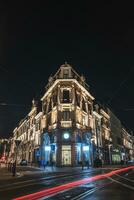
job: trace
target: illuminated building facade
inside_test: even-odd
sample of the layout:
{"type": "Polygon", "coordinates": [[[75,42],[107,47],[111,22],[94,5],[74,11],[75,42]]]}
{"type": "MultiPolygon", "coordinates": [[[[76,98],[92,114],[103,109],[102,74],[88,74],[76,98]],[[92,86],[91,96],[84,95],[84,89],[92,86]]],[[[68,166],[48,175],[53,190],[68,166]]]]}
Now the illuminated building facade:
{"type": "Polygon", "coordinates": [[[110,110],[99,105],[94,106],[94,98],[90,93],[89,86],[87,85],[83,76],[79,76],[77,73],[69,64],[66,63],[61,66],[55,75],[50,77],[43,96],[40,101],[41,105],[33,100],[31,109],[27,116],[22,120],[20,122],[13,132],[13,137],[11,140],[11,146],[9,160],[15,160],[19,163],[22,159],[26,159],[29,163],[51,164],[53,163],[57,166],[76,166],[82,163],[89,163],[89,165],[93,165],[95,158],[98,157],[102,160],[103,164],[119,163],[123,157],[124,153],[128,152],[130,159],[134,159],[133,138],[129,140],[130,143],[128,148],[128,140],[124,139],[128,133],[122,130],[120,121],[116,117],[110,110]]]}
{"type": "Polygon", "coordinates": [[[54,76],[49,78],[49,82],[47,86],[47,90],[41,100],[42,102],[43,121],[42,124],[43,128],[43,132],[41,138],[41,159],[48,163],[54,162],[58,166],[64,166],[68,165],[75,166],[79,164],[83,161],[88,161],[90,165],[92,161],[91,153],[92,155],[91,141],[93,125],[93,103],[94,97],[90,94],[89,89],[87,85],[83,76],[80,77],[73,69],[69,64],[63,64],[54,76]]]}

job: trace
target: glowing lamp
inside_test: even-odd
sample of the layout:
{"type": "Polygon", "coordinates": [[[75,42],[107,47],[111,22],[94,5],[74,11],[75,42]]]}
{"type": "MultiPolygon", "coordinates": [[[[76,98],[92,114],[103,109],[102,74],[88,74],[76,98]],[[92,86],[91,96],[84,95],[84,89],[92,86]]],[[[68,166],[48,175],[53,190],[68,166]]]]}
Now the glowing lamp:
{"type": "Polygon", "coordinates": [[[63,137],[65,138],[63,139],[69,139],[69,133],[64,133],[63,137]]]}
{"type": "Polygon", "coordinates": [[[83,151],[89,151],[89,146],[83,146],[83,151]]]}
{"type": "Polygon", "coordinates": [[[45,151],[50,151],[50,146],[45,146],[45,151]]]}

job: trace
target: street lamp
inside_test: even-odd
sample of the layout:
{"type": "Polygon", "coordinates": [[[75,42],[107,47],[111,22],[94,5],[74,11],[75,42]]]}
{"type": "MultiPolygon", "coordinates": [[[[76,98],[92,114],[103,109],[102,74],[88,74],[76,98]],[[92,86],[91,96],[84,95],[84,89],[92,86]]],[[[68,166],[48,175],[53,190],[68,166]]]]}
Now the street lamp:
{"type": "Polygon", "coordinates": [[[16,150],[15,163],[17,163],[17,158],[18,152],[18,148],[21,142],[21,140],[15,140],[16,150]]]}
{"type": "Polygon", "coordinates": [[[111,148],[112,144],[110,144],[108,145],[109,155],[109,160],[110,164],[112,164],[111,155],[111,148]]]}
{"type": "Polygon", "coordinates": [[[15,140],[16,149],[15,156],[15,160],[12,166],[13,177],[14,176],[16,175],[16,171],[17,159],[18,148],[21,142],[21,140],[15,140]]]}
{"type": "Polygon", "coordinates": [[[93,145],[93,141],[95,141],[95,137],[93,136],[91,139],[91,145],[92,155],[91,153],[92,157],[92,167],[94,164],[94,158],[93,145]]]}

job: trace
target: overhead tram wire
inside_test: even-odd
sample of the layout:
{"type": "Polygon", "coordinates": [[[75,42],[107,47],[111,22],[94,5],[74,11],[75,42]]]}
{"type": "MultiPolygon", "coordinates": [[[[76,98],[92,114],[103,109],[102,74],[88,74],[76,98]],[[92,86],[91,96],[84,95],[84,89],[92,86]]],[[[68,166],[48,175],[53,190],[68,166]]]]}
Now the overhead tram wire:
{"type": "Polygon", "coordinates": [[[5,67],[5,65],[4,67],[1,63],[0,65],[0,69],[5,72],[8,73],[8,71],[5,67]]]}
{"type": "Polygon", "coordinates": [[[131,111],[134,111],[134,108],[128,108],[123,110],[126,112],[131,111]]]}
{"type": "MultiPolygon", "coordinates": [[[[19,104],[12,104],[4,103],[0,103],[0,106],[9,106],[22,107],[27,107],[27,105],[19,104]]],[[[30,107],[29,105],[28,107],[30,107]]]]}
{"type": "Polygon", "coordinates": [[[128,80],[129,80],[130,76],[134,70],[134,66],[133,68],[131,68],[129,72],[125,77],[126,78],[122,80],[119,86],[115,91],[111,97],[107,102],[107,103],[105,104],[110,105],[111,102],[116,96],[120,91],[121,89],[128,80]]]}

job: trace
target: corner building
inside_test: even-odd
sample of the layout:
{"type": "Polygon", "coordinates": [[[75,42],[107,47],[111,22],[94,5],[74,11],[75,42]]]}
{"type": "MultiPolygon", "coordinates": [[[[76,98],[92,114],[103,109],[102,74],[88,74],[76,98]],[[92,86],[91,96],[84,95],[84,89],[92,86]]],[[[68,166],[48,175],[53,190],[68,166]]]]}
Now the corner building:
{"type": "Polygon", "coordinates": [[[93,163],[93,149],[91,144],[92,138],[94,134],[93,127],[93,103],[94,97],[90,94],[89,90],[89,86],[87,85],[83,76],[79,76],[69,64],[66,63],[62,65],[54,76],[49,78],[48,84],[46,87],[46,91],[44,95],[41,99],[42,103],[42,119],[41,123],[42,129],[41,137],[40,154],[40,158],[42,162],[48,164],[54,162],[58,166],[75,166],[79,164],[83,161],[85,162],[88,161],[90,165],[93,163]]]}

